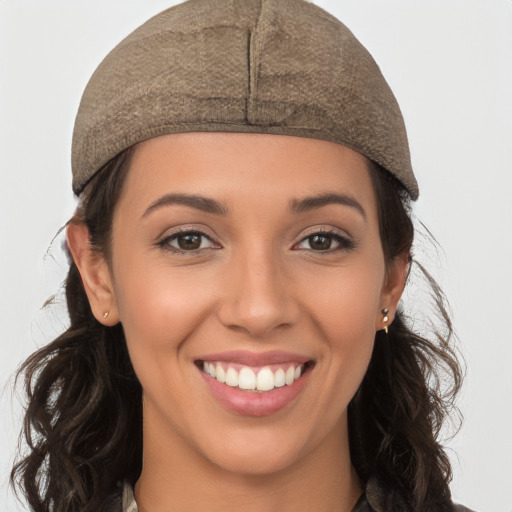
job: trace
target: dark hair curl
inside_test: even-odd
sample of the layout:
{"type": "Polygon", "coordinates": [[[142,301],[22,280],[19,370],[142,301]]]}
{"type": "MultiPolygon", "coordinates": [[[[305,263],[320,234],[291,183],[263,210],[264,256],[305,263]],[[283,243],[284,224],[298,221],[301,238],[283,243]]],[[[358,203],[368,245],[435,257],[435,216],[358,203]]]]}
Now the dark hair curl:
{"type": "MultiPolygon", "coordinates": [[[[134,483],[140,474],[142,463],[142,390],[130,361],[122,326],[105,327],[93,317],[76,265],[71,261],[65,289],[71,325],[63,334],[28,358],[20,368],[18,377],[23,376],[28,401],[22,434],[28,447],[28,454],[17,462],[11,473],[11,484],[20,488],[34,512],[95,512],[104,510],[114,488],[124,480],[134,483]]],[[[451,471],[449,460],[438,440],[440,429],[461,385],[462,372],[452,345],[453,332],[443,295],[433,278],[418,264],[429,285],[443,324],[443,331],[434,332],[432,341],[412,331],[403,312],[399,311],[387,334],[377,332],[372,357],[362,384],[349,406],[349,430],[351,458],[363,486],[373,478],[399,494],[402,505],[415,512],[452,510],[449,486],[451,471]]],[[[88,229],[92,246],[109,258],[113,215],[129,166],[132,148],[120,154],[99,171],[83,193],[77,214],[70,222],[84,222],[88,229]]],[[[371,162],[370,169],[378,204],[380,234],[386,263],[390,264],[396,256],[410,251],[414,235],[407,194],[399,183],[386,171],[371,162]]]]}

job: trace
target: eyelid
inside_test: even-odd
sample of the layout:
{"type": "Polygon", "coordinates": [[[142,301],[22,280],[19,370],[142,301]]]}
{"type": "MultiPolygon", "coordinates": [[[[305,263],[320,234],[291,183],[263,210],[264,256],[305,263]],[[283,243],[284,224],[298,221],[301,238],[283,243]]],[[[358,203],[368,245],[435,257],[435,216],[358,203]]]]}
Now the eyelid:
{"type": "Polygon", "coordinates": [[[346,230],[329,225],[319,225],[308,228],[299,235],[299,242],[313,235],[318,234],[328,234],[338,236],[350,241],[354,241],[353,237],[349,234],[346,230]]]}
{"type": "Polygon", "coordinates": [[[196,254],[204,250],[213,249],[218,249],[222,247],[220,243],[218,243],[213,235],[206,232],[205,228],[201,228],[192,225],[190,226],[182,226],[172,229],[164,231],[164,233],[158,237],[155,245],[161,248],[174,252],[182,254],[185,253],[196,254]],[[194,250],[186,251],[170,245],[171,240],[179,235],[185,235],[187,234],[197,234],[205,238],[210,241],[213,247],[201,248],[194,250]]]}
{"type": "Polygon", "coordinates": [[[301,249],[297,247],[309,238],[315,235],[327,235],[333,237],[341,247],[330,248],[324,251],[317,251],[310,249],[310,251],[318,253],[325,253],[334,252],[338,250],[353,250],[356,246],[355,239],[344,230],[330,226],[315,226],[317,227],[310,228],[301,234],[299,240],[293,245],[293,249],[298,250],[308,250],[308,249],[301,249]]]}
{"type": "Polygon", "coordinates": [[[199,233],[210,239],[214,240],[218,238],[216,234],[211,229],[204,225],[200,224],[185,224],[176,226],[172,227],[169,227],[162,231],[156,238],[157,240],[161,240],[170,236],[182,233],[187,233],[194,232],[199,233]]]}

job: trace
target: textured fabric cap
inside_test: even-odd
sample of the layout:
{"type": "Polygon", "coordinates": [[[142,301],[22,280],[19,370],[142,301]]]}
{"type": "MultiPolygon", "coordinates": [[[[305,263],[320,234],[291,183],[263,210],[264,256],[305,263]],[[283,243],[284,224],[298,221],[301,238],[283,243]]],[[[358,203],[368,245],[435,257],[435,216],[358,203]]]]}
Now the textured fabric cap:
{"type": "Polygon", "coordinates": [[[123,150],[143,140],[166,134],[189,132],[241,132],[289,135],[325,140],[348,146],[384,167],[402,183],[413,199],[418,198],[418,186],[412,170],[405,126],[397,101],[372,57],[347,28],[337,19],[319,7],[304,0],[189,0],[157,15],[138,28],[111,51],[93,74],[83,95],[75,123],[72,152],[73,190],[78,195],[98,170],[123,150]]]}

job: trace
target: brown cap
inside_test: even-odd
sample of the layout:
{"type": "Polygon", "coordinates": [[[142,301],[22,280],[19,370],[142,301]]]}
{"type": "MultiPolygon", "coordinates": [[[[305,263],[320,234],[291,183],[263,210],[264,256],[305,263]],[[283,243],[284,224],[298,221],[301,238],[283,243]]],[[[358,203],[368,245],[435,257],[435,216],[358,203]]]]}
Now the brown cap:
{"type": "Polygon", "coordinates": [[[325,140],[348,146],[384,167],[402,183],[414,200],[418,197],[418,186],[412,171],[406,131],[400,109],[392,92],[370,54],[341,22],[317,6],[303,0],[190,0],[163,12],[148,21],[123,40],[101,63],[87,85],[76,117],[72,151],[73,190],[78,195],[90,179],[104,164],[131,145],[159,135],[188,132],[239,132],[289,135],[325,140]]]}

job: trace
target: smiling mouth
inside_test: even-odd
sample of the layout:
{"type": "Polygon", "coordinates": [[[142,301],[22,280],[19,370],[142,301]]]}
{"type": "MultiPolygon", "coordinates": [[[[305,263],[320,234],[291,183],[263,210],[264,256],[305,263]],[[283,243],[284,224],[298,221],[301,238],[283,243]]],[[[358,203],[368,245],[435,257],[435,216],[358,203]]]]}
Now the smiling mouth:
{"type": "Polygon", "coordinates": [[[239,390],[256,393],[264,393],[288,386],[290,386],[300,379],[308,371],[312,369],[315,363],[311,360],[304,363],[273,364],[259,367],[253,367],[235,363],[231,363],[223,361],[209,361],[197,360],[196,364],[201,371],[214,379],[218,382],[239,390]]]}

